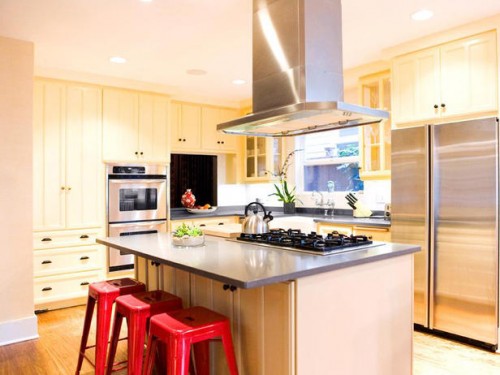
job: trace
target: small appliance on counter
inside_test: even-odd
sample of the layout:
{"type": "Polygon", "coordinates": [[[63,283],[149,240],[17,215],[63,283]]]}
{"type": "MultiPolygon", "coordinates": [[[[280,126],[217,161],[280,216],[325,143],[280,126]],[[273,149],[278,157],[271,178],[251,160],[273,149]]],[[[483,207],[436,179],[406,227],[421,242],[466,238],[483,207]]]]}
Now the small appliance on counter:
{"type": "Polygon", "coordinates": [[[252,202],[246,206],[245,211],[245,218],[242,225],[242,229],[243,233],[252,234],[258,234],[265,233],[269,232],[269,223],[273,218],[271,212],[267,212],[264,206],[260,203],[256,202],[252,202]],[[263,216],[258,215],[258,210],[260,206],[264,214],[263,216]],[[253,206],[251,215],[249,215],[249,209],[253,206]]]}

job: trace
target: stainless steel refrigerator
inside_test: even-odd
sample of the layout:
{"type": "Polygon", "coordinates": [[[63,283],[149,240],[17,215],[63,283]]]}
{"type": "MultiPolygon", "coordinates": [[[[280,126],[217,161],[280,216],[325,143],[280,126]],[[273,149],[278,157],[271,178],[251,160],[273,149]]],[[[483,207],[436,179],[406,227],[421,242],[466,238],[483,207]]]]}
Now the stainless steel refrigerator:
{"type": "Polygon", "coordinates": [[[499,263],[498,240],[498,121],[495,117],[476,120],[392,130],[392,192],[391,233],[393,242],[420,244],[422,251],[415,255],[414,270],[414,322],[429,329],[445,332],[479,341],[494,348],[498,342],[498,280],[499,263]]]}

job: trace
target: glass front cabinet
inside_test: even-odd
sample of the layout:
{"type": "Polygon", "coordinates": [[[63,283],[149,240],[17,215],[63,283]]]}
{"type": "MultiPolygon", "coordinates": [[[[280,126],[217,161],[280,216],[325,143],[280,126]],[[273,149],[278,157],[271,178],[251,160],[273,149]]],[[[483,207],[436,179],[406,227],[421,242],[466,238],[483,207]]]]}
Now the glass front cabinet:
{"type": "Polygon", "coordinates": [[[246,138],[245,156],[244,161],[245,170],[244,179],[249,182],[260,182],[272,180],[274,174],[277,174],[282,161],[283,143],[281,138],[254,137],[250,136],[246,138]]]}
{"type": "MultiPolygon", "coordinates": [[[[389,179],[391,167],[391,121],[388,119],[379,123],[361,126],[360,152],[360,177],[362,180],[379,179],[389,179]]],[[[363,106],[391,111],[391,95],[390,70],[360,78],[360,101],[363,106]]]]}

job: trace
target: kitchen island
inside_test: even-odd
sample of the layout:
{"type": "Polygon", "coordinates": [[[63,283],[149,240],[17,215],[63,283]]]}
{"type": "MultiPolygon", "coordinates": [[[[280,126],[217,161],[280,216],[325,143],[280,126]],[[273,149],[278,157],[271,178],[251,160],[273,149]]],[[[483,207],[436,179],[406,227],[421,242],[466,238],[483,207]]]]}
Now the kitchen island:
{"type": "MultiPolygon", "coordinates": [[[[241,374],[297,374],[301,375],[346,374],[412,374],[412,355],[413,253],[420,249],[414,245],[385,244],[329,256],[311,255],[206,236],[205,246],[188,248],[172,246],[170,234],[156,234],[98,239],[98,242],[138,256],[137,278],[147,282],[150,289],[161,288],[179,295],[186,305],[203,305],[231,317],[237,359],[241,374]]],[[[213,374],[225,374],[220,348],[214,349],[213,374]]]]}

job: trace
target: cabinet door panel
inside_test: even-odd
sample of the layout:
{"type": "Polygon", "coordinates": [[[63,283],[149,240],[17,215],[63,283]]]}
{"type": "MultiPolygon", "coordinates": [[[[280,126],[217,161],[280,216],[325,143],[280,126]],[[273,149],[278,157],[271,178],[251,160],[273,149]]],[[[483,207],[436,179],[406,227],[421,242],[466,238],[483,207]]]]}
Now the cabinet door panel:
{"type": "Polygon", "coordinates": [[[211,107],[202,107],[202,123],[201,127],[202,135],[202,148],[205,150],[218,150],[221,146],[221,134],[217,133],[216,127],[219,121],[220,117],[220,109],[211,107]]]}
{"type": "Polygon", "coordinates": [[[64,85],[51,82],[35,82],[34,89],[35,100],[34,115],[34,212],[34,230],[40,230],[63,229],[65,225],[65,213],[64,206],[66,193],[64,189],[65,185],[64,168],[65,151],[63,146],[65,121],[64,111],[65,93],[64,85]]]}
{"type": "MultiPolygon", "coordinates": [[[[226,134],[222,132],[218,132],[220,138],[222,142],[222,149],[226,151],[237,152],[242,138],[241,136],[226,134]]],[[[238,118],[238,111],[230,109],[224,109],[224,108],[220,110],[220,115],[218,123],[226,122],[238,118]]]]}
{"type": "Polygon", "coordinates": [[[446,106],[442,111],[442,116],[455,116],[463,114],[496,110],[497,104],[496,42],[495,33],[492,32],[446,44],[441,47],[441,75],[442,101],[446,106]]]}
{"type": "Polygon", "coordinates": [[[153,161],[168,161],[168,99],[160,96],[147,94],[141,94],[139,98],[139,140],[138,151],[144,153],[138,157],[142,160],[153,161]]]}
{"type": "Polygon", "coordinates": [[[411,54],[395,59],[393,65],[393,104],[392,108],[393,114],[393,123],[397,124],[435,118],[439,112],[433,106],[439,104],[439,51],[436,47],[416,53],[411,54]]]}
{"type": "Polygon", "coordinates": [[[105,193],[101,157],[101,89],[91,87],[69,86],[67,90],[67,107],[66,146],[66,183],[67,187],[66,212],[66,225],[68,229],[102,225],[104,212],[103,198],[105,193]]]}
{"type": "Polygon", "coordinates": [[[108,89],[103,89],[103,156],[104,160],[135,160],[138,149],[138,93],[130,92],[124,90],[108,89]]]}

